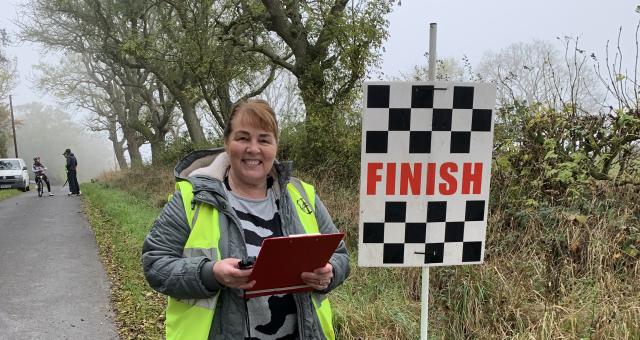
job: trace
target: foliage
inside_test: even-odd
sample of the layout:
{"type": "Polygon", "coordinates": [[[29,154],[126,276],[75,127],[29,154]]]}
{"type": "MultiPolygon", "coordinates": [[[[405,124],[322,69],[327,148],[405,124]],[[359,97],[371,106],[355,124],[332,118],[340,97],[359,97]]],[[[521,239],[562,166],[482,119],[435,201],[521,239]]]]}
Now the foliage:
{"type": "MultiPolygon", "coordinates": [[[[520,185],[524,180],[502,182],[505,177],[495,175],[501,170],[495,169],[492,181],[492,204],[488,226],[485,264],[478,266],[454,266],[431,269],[429,334],[434,338],[600,338],[605,339],[636,338],[640,327],[640,291],[634,283],[640,279],[640,208],[636,203],[640,194],[629,186],[615,189],[605,182],[584,187],[583,200],[592,204],[572,204],[569,199],[557,199],[543,206],[514,208],[509,202],[511,189],[520,185]]],[[[337,335],[341,339],[413,339],[419,334],[420,296],[421,279],[419,268],[360,268],[356,266],[358,230],[357,178],[348,182],[337,181],[333,173],[303,173],[296,175],[314,184],[338,227],[347,234],[347,245],[352,257],[352,273],[344,285],[331,294],[337,335]]],[[[93,222],[107,221],[115,242],[130,247],[138,241],[124,241],[121,235],[137,234],[130,239],[139,239],[148,229],[152,215],[130,227],[138,230],[122,232],[120,216],[131,216],[131,211],[144,210],[151,203],[159,207],[173,189],[173,179],[169,168],[150,168],[143,170],[113,174],[100,180],[104,183],[94,187],[115,198],[95,205],[106,212],[93,222]],[[127,206],[127,210],[113,210],[110,205],[127,206]]],[[[127,300],[125,332],[144,328],[150,334],[162,334],[162,300],[140,287],[140,293],[127,300]],[[139,297],[149,294],[146,300],[139,297]]],[[[116,290],[126,288],[132,276],[128,276],[122,285],[115,285],[116,290]]],[[[91,188],[84,185],[83,193],[91,188]]]]}
{"type": "Polygon", "coordinates": [[[544,202],[552,202],[558,199],[579,200],[583,198],[583,192],[593,185],[595,180],[606,180],[615,185],[631,184],[640,185],[640,170],[637,163],[629,160],[638,158],[638,151],[634,146],[640,131],[640,119],[624,112],[600,116],[590,115],[573,115],[570,109],[559,111],[540,105],[527,106],[517,103],[513,106],[504,107],[498,111],[498,117],[495,131],[494,174],[498,179],[497,183],[505,188],[509,196],[502,198],[515,207],[530,206],[536,207],[544,202]]]}
{"type": "Polygon", "coordinates": [[[0,105],[0,157],[4,157],[8,156],[8,147],[13,144],[11,140],[12,136],[11,125],[10,109],[8,105],[4,104],[8,99],[9,94],[11,90],[15,85],[17,76],[16,69],[16,61],[10,59],[5,55],[4,48],[9,41],[8,35],[4,29],[0,29],[0,102],[4,103],[0,105]]]}
{"type": "Polygon", "coordinates": [[[193,151],[198,150],[213,148],[222,146],[222,141],[208,142],[201,144],[194,144],[187,136],[183,136],[174,140],[166,146],[160,160],[160,164],[164,166],[173,168],[178,162],[181,158],[193,151]]]}
{"type": "Polygon", "coordinates": [[[11,59],[5,54],[4,47],[10,42],[9,37],[5,30],[0,28],[0,100],[6,100],[11,90],[15,85],[17,75],[16,70],[16,61],[11,59]]]}
{"type": "MultiPolygon", "coordinates": [[[[379,65],[381,44],[388,34],[386,17],[395,1],[338,0],[306,3],[292,2],[211,0],[167,1],[86,1],[31,0],[23,6],[22,37],[49,47],[90,57],[92,63],[100,66],[87,71],[97,83],[83,96],[90,99],[88,107],[99,116],[98,121],[109,129],[119,163],[123,167],[123,145],[117,134],[124,135],[132,163],[141,164],[138,148],[145,140],[150,143],[154,158],[167,158],[160,154],[166,146],[165,126],[170,120],[156,119],[161,125],[140,116],[156,117],[158,112],[148,100],[142,102],[136,92],[148,82],[123,77],[118,74],[152,74],[178,105],[182,113],[182,120],[193,144],[207,144],[207,139],[196,108],[206,108],[207,119],[216,131],[225,126],[232,103],[261,94],[273,80],[279,68],[295,76],[306,117],[303,124],[296,124],[300,135],[292,144],[300,158],[300,163],[309,168],[323,165],[327,157],[333,168],[340,158],[353,157],[358,143],[351,138],[353,106],[359,95],[358,84],[365,77],[368,67],[379,65]],[[125,94],[118,96],[102,93],[107,83],[125,94]],[[99,69],[103,66],[107,69],[112,76],[106,78],[99,69]],[[111,85],[114,75],[120,80],[111,85]]],[[[79,81],[63,77],[64,81],[53,86],[75,90],[79,81]]],[[[152,91],[151,97],[159,99],[162,95],[152,91]]]]}
{"type": "Polygon", "coordinates": [[[152,1],[121,2],[117,1],[70,1],[32,0],[23,7],[25,16],[29,20],[21,23],[24,38],[50,47],[93,56],[116,71],[121,68],[152,73],[177,102],[182,112],[182,117],[190,137],[194,143],[204,143],[206,138],[196,110],[197,103],[204,102],[217,125],[223,128],[231,106],[236,100],[257,95],[272,81],[275,67],[265,63],[265,58],[255,54],[247,54],[221,38],[225,33],[223,23],[233,18],[231,2],[226,0],[152,1]]]}
{"type": "Polygon", "coordinates": [[[9,157],[8,149],[10,145],[13,145],[12,141],[11,118],[9,110],[6,106],[0,104],[0,158],[9,157]]]}
{"type": "Polygon", "coordinates": [[[307,3],[291,1],[280,2],[268,1],[257,2],[242,0],[238,19],[230,22],[228,39],[245,50],[263,55],[295,76],[306,113],[304,124],[297,127],[300,136],[296,138],[299,160],[309,168],[325,165],[324,160],[345,159],[345,150],[336,147],[338,141],[348,140],[345,130],[353,127],[343,122],[348,119],[358,95],[358,83],[365,78],[367,67],[378,65],[381,45],[387,34],[386,14],[390,11],[394,1],[351,1],[339,0],[307,3]],[[261,32],[266,29],[265,38],[258,40],[253,37],[256,31],[261,32]]]}
{"type": "Polygon", "coordinates": [[[294,160],[295,168],[310,172],[331,172],[338,178],[346,180],[353,179],[360,170],[360,153],[361,147],[360,114],[356,112],[344,113],[345,118],[351,118],[351,121],[340,119],[332,124],[332,133],[323,134],[324,141],[320,150],[315,150],[309,143],[309,132],[303,122],[289,122],[281,127],[279,150],[279,158],[285,160],[294,160]]]}

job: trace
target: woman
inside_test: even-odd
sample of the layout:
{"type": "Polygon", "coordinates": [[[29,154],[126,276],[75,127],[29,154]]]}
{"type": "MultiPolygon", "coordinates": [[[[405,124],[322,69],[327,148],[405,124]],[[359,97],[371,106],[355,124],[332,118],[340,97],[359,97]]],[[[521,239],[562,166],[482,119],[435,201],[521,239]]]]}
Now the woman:
{"type": "Polygon", "coordinates": [[[257,255],[263,239],[268,237],[307,233],[315,226],[322,233],[336,233],[337,229],[323,204],[315,194],[313,187],[291,176],[291,162],[280,163],[275,160],[278,143],[277,124],[274,112],[267,102],[260,100],[250,100],[234,106],[224,133],[224,149],[197,151],[188,155],[176,165],[177,190],[154,224],[144,243],[142,256],[145,275],[151,287],[170,297],[167,308],[166,331],[169,339],[334,339],[330,307],[324,295],[339,286],[349,274],[349,257],[342,241],[326,266],[302,275],[302,280],[315,290],[311,293],[284,294],[253,298],[245,301],[242,296],[243,290],[251,288],[256,282],[248,280],[251,271],[239,269],[238,262],[244,257],[257,255]],[[305,200],[306,215],[296,202],[305,200]]]}

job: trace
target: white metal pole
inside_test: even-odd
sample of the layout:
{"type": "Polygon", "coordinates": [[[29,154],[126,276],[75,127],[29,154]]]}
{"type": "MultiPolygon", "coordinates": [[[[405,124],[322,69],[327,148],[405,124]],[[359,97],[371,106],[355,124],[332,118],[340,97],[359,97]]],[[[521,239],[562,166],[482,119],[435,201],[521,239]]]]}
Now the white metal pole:
{"type": "Polygon", "coordinates": [[[428,306],[429,284],[429,267],[422,267],[422,281],[421,304],[421,333],[420,340],[428,340],[428,306]]]}
{"type": "Polygon", "coordinates": [[[435,80],[436,70],[437,66],[436,65],[436,51],[437,29],[437,23],[430,23],[429,51],[429,55],[428,76],[431,81],[435,80]]]}
{"type": "MultiPolygon", "coordinates": [[[[420,340],[428,340],[428,312],[429,290],[429,267],[422,267],[422,280],[421,303],[421,331],[420,340]]],[[[429,48],[429,61],[428,76],[430,81],[435,81],[436,61],[436,47],[437,23],[430,23],[429,48]]]]}

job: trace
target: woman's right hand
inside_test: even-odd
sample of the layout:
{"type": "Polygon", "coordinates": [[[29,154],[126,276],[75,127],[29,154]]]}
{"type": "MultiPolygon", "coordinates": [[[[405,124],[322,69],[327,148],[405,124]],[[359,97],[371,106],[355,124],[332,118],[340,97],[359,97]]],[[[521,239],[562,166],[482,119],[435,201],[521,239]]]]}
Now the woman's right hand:
{"type": "Polygon", "coordinates": [[[227,287],[242,289],[251,289],[255,284],[256,280],[249,281],[249,277],[252,271],[251,269],[246,269],[242,270],[238,268],[238,262],[241,260],[234,258],[227,258],[222,260],[215,262],[213,266],[213,273],[216,280],[221,284],[227,287]]]}

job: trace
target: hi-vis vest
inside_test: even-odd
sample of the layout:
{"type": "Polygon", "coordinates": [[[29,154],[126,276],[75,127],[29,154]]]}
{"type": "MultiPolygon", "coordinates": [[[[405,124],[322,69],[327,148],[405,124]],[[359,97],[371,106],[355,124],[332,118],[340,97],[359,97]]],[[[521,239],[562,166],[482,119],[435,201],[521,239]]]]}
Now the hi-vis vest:
{"type": "MultiPolygon", "coordinates": [[[[185,210],[191,231],[183,251],[184,257],[207,256],[213,260],[220,260],[221,256],[218,244],[220,237],[219,210],[208,204],[198,204],[192,205],[193,193],[191,182],[186,181],[178,181],[175,188],[181,192],[185,210]]],[[[186,339],[207,340],[215,314],[216,305],[220,292],[208,299],[198,299],[180,300],[169,296],[166,313],[166,339],[171,340],[186,339]]],[[[296,179],[291,180],[296,184],[290,183],[286,187],[296,208],[297,215],[307,234],[314,233],[319,233],[318,224],[315,217],[315,190],[313,186],[296,179]],[[301,193],[301,189],[304,193],[305,198],[301,193]]],[[[335,336],[332,321],[332,314],[329,299],[320,300],[318,295],[313,292],[311,298],[325,338],[329,340],[334,340],[335,336]]]]}

